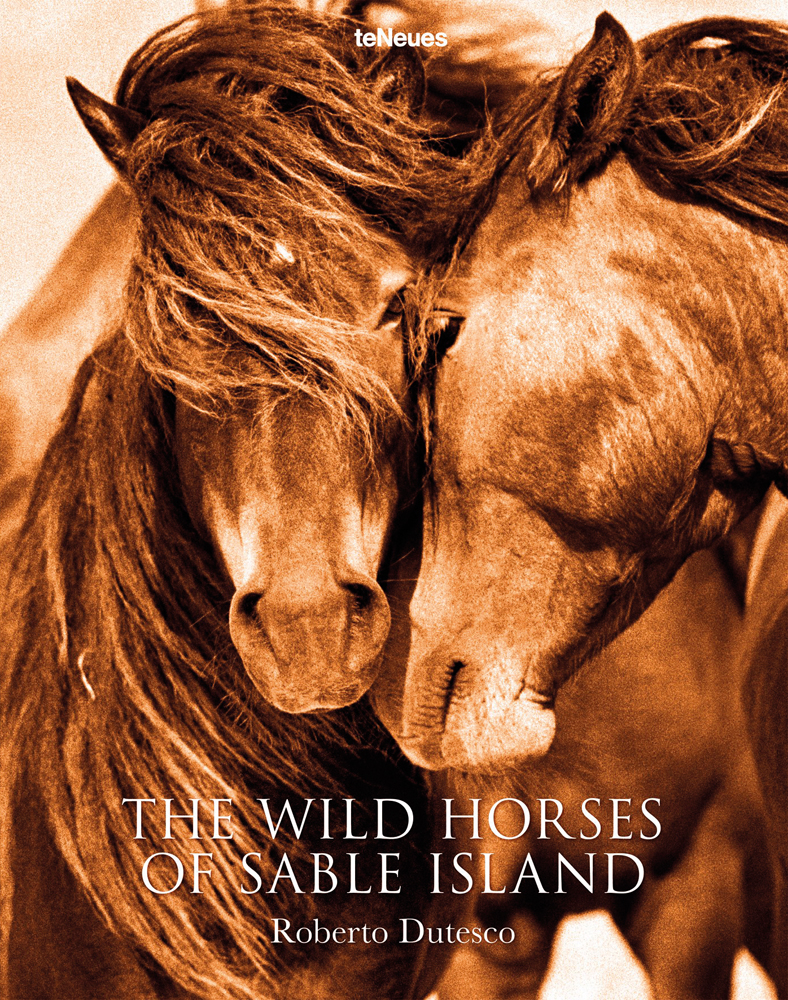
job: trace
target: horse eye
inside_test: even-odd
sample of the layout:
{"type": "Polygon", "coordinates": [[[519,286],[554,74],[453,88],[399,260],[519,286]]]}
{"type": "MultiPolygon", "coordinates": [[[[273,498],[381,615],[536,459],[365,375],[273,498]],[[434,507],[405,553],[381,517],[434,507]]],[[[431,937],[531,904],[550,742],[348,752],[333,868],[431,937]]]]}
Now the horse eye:
{"type": "Polygon", "coordinates": [[[436,311],[429,317],[429,329],[435,355],[439,360],[451,348],[457,339],[465,321],[465,317],[452,313],[436,311]]]}
{"type": "Polygon", "coordinates": [[[384,326],[388,324],[401,322],[405,309],[404,295],[405,288],[398,290],[392,297],[380,319],[379,326],[384,326]]]}

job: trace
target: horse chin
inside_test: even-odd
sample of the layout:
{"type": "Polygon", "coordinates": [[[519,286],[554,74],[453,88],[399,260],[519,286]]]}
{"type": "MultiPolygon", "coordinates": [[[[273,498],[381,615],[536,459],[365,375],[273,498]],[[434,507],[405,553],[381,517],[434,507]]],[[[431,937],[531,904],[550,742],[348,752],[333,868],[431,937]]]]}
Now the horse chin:
{"type": "Polygon", "coordinates": [[[553,697],[521,682],[512,686],[515,696],[490,696],[492,685],[476,687],[471,678],[455,679],[453,686],[438,693],[434,699],[415,696],[385,676],[379,679],[372,691],[372,701],[377,714],[399,744],[404,754],[415,764],[429,770],[452,769],[468,773],[493,774],[507,772],[522,762],[544,756],[550,748],[555,732],[553,697]]]}
{"type": "Polygon", "coordinates": [[[326,712],[350,706],[359,700],[368,690],[374,675],[360,679],[356,682],[314,691],[309,688],[300,688],[296,685],[288,686],[279,684],[271,685],[268,680],[257,677],[253,671],[247,668],[247,673],[262,697],[276,709],[288,714],[301,714],[309,712],[326,712]]]}
{"type": "Polygon", "coordinates": [[[525,760],[531,760],[544,756],[550,748],[555,732],[555,714],[553,708],[534,692],[524,692],[520,698],[485,717],[479,717],[473,706],[450,704],[447,714],[445,728],[414,736],[400,736],[399,741],[403,752],[413,763],[430,770],[452,769],[468,773],[497,774],[509,771],[525,760]]]}
{"type": "Polygon", "coordinates": [[[288,714],[301,714],[309,712],[327,712],[350,706],[359,700],[365,692],[364,688],[357,689],[355,688],[346,692],[331,692],[327,694],[321,694],[311,698],[298,696],[290,698],[284,697],[271,698],[267,699],[276,709],[288,714]]]}
{"type": "Polygon", "coordinates": [[[440,743],[442,766],[469,772],[494,773],[508,770],[522,761],[544,756],[550,748],[555,732],[555,715],[551,702],[536,692],[526,689],[517,699],[506,705],[483,705],[483,715],[471,704],[453,698],[448,709],[445,728],[440,743]]]}

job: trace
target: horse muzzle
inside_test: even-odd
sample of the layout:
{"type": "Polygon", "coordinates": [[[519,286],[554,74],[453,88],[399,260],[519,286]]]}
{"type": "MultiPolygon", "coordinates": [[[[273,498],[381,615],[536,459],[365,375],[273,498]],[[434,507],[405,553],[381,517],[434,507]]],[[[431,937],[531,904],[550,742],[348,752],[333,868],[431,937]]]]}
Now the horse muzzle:
{"type": "Polygon", "coordinates": [[[507,771],[524,760],[539,758],[549,751],[555,732],[554,696],[549,685],[536,685],[524,679],[522,665],[502,657],[500,662],[471,665],[439,654],[428,663],[410,665],[402,683],[384,674],[373,689],[373,702],[382,721],[395,737],[408,758],[419,766],[432,770],[450,768],[466,772],[497,773],[507,771]]]}
{"type": "Polygon", "coordinates": [[[301,593],[279,587],[260,593],[240,587],[232,600],[230,612],[230,633],[248,674],[265,699],[284,712],[295,713],[340,708],[354,703],[368,690],[377,675],[383,647],[389,632],[390,612],[384,593],[372,578],[355,578],[349,580],[324,582],[323,586],[299,588],[301,593]]]}

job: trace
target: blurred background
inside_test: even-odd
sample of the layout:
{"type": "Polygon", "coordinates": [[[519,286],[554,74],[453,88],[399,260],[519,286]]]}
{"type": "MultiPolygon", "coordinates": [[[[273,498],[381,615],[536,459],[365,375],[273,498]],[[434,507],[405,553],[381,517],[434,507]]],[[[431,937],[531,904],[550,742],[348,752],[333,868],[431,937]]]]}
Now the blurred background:
{"type": "Polygon", "coordinates": [[[33,292],[68,241],[112,179],[112,173],[78,120],[65,90],[65,75],[76,76],[97,92],[110,98],[117,78],[131,52],[157,28],[191,11],[190,0],[145,0],[120,3],[103,0],[2,0],[3,21],[0,81],[3,110],[0,125],[0,260],[0,327],[5,326],[33,292]]]}

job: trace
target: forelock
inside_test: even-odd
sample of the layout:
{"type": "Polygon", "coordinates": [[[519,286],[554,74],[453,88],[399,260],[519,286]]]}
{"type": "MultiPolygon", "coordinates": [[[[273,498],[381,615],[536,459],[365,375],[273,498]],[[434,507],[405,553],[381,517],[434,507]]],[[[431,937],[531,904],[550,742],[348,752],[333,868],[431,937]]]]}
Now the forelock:
{"type": "Polygon", "coordinates": [[[397,410],[389,390],[369,368],[359,364],[358,306],[376,290],[382,257],[393,240],[421,263],[434,251],[445,228],[436,219],[446,210],[446,177],[455,169],[452,161],[438,150],[406,104],[382,92],[373,55],[355,46],[350,23],[340,19],[317,19],[280,5],[231,9],[192,18],[158,34],[131,59],[118,86],[117,101],[150,121],[134,144],[129,160],[129,179],[140,205],[139,241],[128,296],[128,332],[138,356],[153,376],[207,410],[263,387],[279,394],[303,393],[324,404],[336,419],[363,429],[380,416],[397,410]]]}

